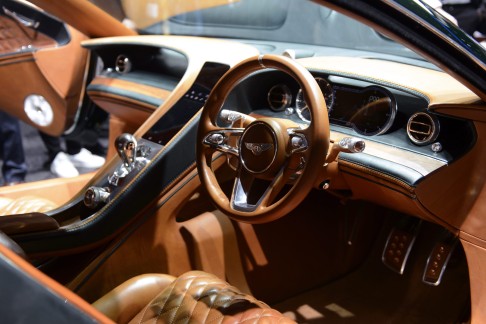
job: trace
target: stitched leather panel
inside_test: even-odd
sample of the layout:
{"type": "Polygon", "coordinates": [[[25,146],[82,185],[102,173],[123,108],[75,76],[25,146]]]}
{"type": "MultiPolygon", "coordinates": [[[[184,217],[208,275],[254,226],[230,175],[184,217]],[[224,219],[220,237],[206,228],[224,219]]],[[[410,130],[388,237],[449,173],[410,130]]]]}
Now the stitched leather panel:
{"type": "Polygon", "coordinates": [[[165,289],[129,323],[243,323],[247,324],[264,323],[295,323],[295,322],[251,296],[242,293],[236,288],[211,274],[198,271],[191,271],[179,277],[169,286],[165,289]]]}
{"type": "Polygon", "coordinates": [[[156,296],[177,278],[164,274],[145,274],[133,278],[123,283],[96,301],[92,305],[108,317],[117,323],[127,323],[132,319],[156,296]]]}
{"type": "Polygon", "coordinates": [[[0,216],[10,215],[15,214],[22,214],[26,213],[37,212],[42,213],[53,209],[57,207],[54,203],[46,199],[41,198],[32,196],[27,196],[15,199],[11,199],[3,197],[0,197],[0,216]]]}
{"type": "Polygon", "coordinates": [[[49,46],[54,46],[58,43],[40,32],[21,26],[8,17],[0,16],[0,54],[12,53],[16,53],[24,46],[26,47],[30,45],[34,48],[39,48],[49,46]]]}

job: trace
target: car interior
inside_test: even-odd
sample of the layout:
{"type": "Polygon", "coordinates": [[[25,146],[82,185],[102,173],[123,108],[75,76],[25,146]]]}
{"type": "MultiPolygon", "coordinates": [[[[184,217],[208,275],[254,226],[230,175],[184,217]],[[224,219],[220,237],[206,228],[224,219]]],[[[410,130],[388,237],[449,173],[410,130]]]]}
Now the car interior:
{"type": "Polygon", "coordinates": [[[363,2],[278,0],[202,1],[197,8],[177,8],[164,19],[136,32],[89,1],[71,0],[63,2],[2,0],[0,18],[0,108],[50,135],[89,136],[88,124],[97,108],[110,113],[107,163],[97,171],[68,179],[54,179],[0,188],[0,315],[11,323],[25,316],[39,321],[139,323],[160,318],[164,322],[239,322],[366,323],[482,323],[486,317],[482,301],[486,298],[485,119],[484,63],[472,56],[485,57],[484,51],[475,41],[468,53],[457,44],[471,40],[418,1],[379,1],[374,5],[363,2]],[[303,34],[297,26],[302,25],[313,32],[303,34]]]}

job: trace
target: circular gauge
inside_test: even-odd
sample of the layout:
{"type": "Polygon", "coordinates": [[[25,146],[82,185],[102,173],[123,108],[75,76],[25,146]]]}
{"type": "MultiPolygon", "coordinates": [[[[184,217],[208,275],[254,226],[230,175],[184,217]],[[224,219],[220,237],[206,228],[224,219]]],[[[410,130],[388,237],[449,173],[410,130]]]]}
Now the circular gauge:
{"type": "Polygon", "coordinates": [[[391,93],[385,89],[378,87],[369,87],[364,90],[358,108],[354,113],[349,120],[349,123],[356,132],[366,136],[379,135],[384,133],[392,126],[397,110],[396,101],[391,93]]]}
{"type": "Polygon", "coordinates": [[[282,111],[289,107],[292,101],[292,95],[290,89],[285,84],[279,84],[272,87],[269,91],[267,95],[267,100],[269,105],[272,110],[277,111],[282,111]]]}
{"type": "MultiPolygon", "coordinates": [[[[331,84],[327,80],[323,78],[317,77],[315,79],[321,90],[323,94],[326,104],[328,111],[331,111],[335,99],[334,90],[331,84]]],[[[304,99],[302,89],[300,89],[297,94],[296,99],[296,111],[299,117],[305,122],[310,123],[311,119],[310,112],[304,99]]]]}

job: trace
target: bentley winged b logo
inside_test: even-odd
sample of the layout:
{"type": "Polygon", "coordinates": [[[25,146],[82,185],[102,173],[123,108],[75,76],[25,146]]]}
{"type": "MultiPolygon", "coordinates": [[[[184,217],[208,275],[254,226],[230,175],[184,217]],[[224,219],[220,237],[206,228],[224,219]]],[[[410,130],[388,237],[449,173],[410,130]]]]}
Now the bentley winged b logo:
{"type": "Polygon", "coordinates": [[[265,151],[266,151],[269,149],[273,148],[273,144],[269,143],[245,143],[246,148],[250,150],[255,156],[258,156],[265,151]]]}

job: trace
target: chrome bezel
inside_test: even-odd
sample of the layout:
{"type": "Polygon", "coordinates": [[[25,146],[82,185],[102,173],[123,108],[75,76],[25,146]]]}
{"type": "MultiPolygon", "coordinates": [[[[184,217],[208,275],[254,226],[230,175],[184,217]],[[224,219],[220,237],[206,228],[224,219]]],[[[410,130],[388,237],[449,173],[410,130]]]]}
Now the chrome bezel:
{"type": "Polygon", "coordinates": [[[372,136],[381,135],[385,133],[390,129],[394,122],[398,109],[395,97],[393,95],[391,92],[381,87],[375,86],[371,86],[363,89],[362,92],[363,94],[369,91],[377,91],[381,92],[387,96],[390,100],[390,116],[387,121],[384,125],[379,131],[375,132],[368,133],[363,131],[356,127],[355,123],[351,123],[351,127],[352,127],[354,131],[361,135],[368,136],[372,136]]]}
{"type": "Polygon", "coordinates": [[[435,141],[437,138],[440,132],[440,124],[438,120],[433,116],[425,112],[418,112],[414,114],[408,119],[407,126],[407,135],[412,142],[417,145],[423,146],[431,143],[435,141]],[[423,140],[418,140],[414,138],[411,134],[411,126],[413,122],[413,119],[417,117],[418,116],[424,116],[430,120],[431,124],[430,123],[431,128],[430,135],[429,135],[423,140]]]}
{"type": "Polygon", "coordinates": [[[292,101],[292,95],[291,91],[287,85],[283,84],[278,84],[276,85],[275,85],[271,88],[270,89],[267,94],[267,101],[271,109],[278,112],[283,111],[291,105],[292,101]],[[275,106],[275,101],[271,100],[272,95],[280,96],[282,97],[281,104],[277,106],[276,104],[275,106]],[[281,92],[279,94],[275,94],[276,90],[281,92]]]}
{"type": "Polygon", "coordinates": [[[335,95],[334,90],[330,82],[326,79],[322,77],[316,77],[315,79],[318,84],[325,99],[327,109],[330,111],[332,108],[334,104],[335,99],[335,95]],[[326,97],[326,92],[321,90],[323,90],[323,88],[320,84],[322,81],[329,92],[330,89],[331,100],[327,100],[326,97]]]}
{"type": "Polygon", "coordinates": [[[311,120],[309,120],[303,116],[302,112],[307,109],[310,112],[309,108],[303,97],[303,92],[300,88],[296,96],[296,108],[295,110],[297,114],[301,120],[307,123],[311,123],[311,120]],[[303,107],[302,105],[303,102],[303,107]]]}
{"type": "MultiPolygon", "coordinates": [[[[329,81],[322,77],[315,77],[315,81],[316,81],[325,99],[326,107],[329,112],[332,108],[335,100],[334,89],[329,81]],[[326,100],[326,93],[331,89],[331,100],[326,100]],[[327,87],[327,91],[322,89],[327,87]],[[321,87],[321,82],[323,84],[321,87]]],[[[309,109],[308,106],[303,97],[303,92],[300,88],[296,96],[296,110],[295,108],[297,114],[301,120],[307,123],[311,123],[311,121],[304,117],[302,113],[305,109],[309,109]]]]}

